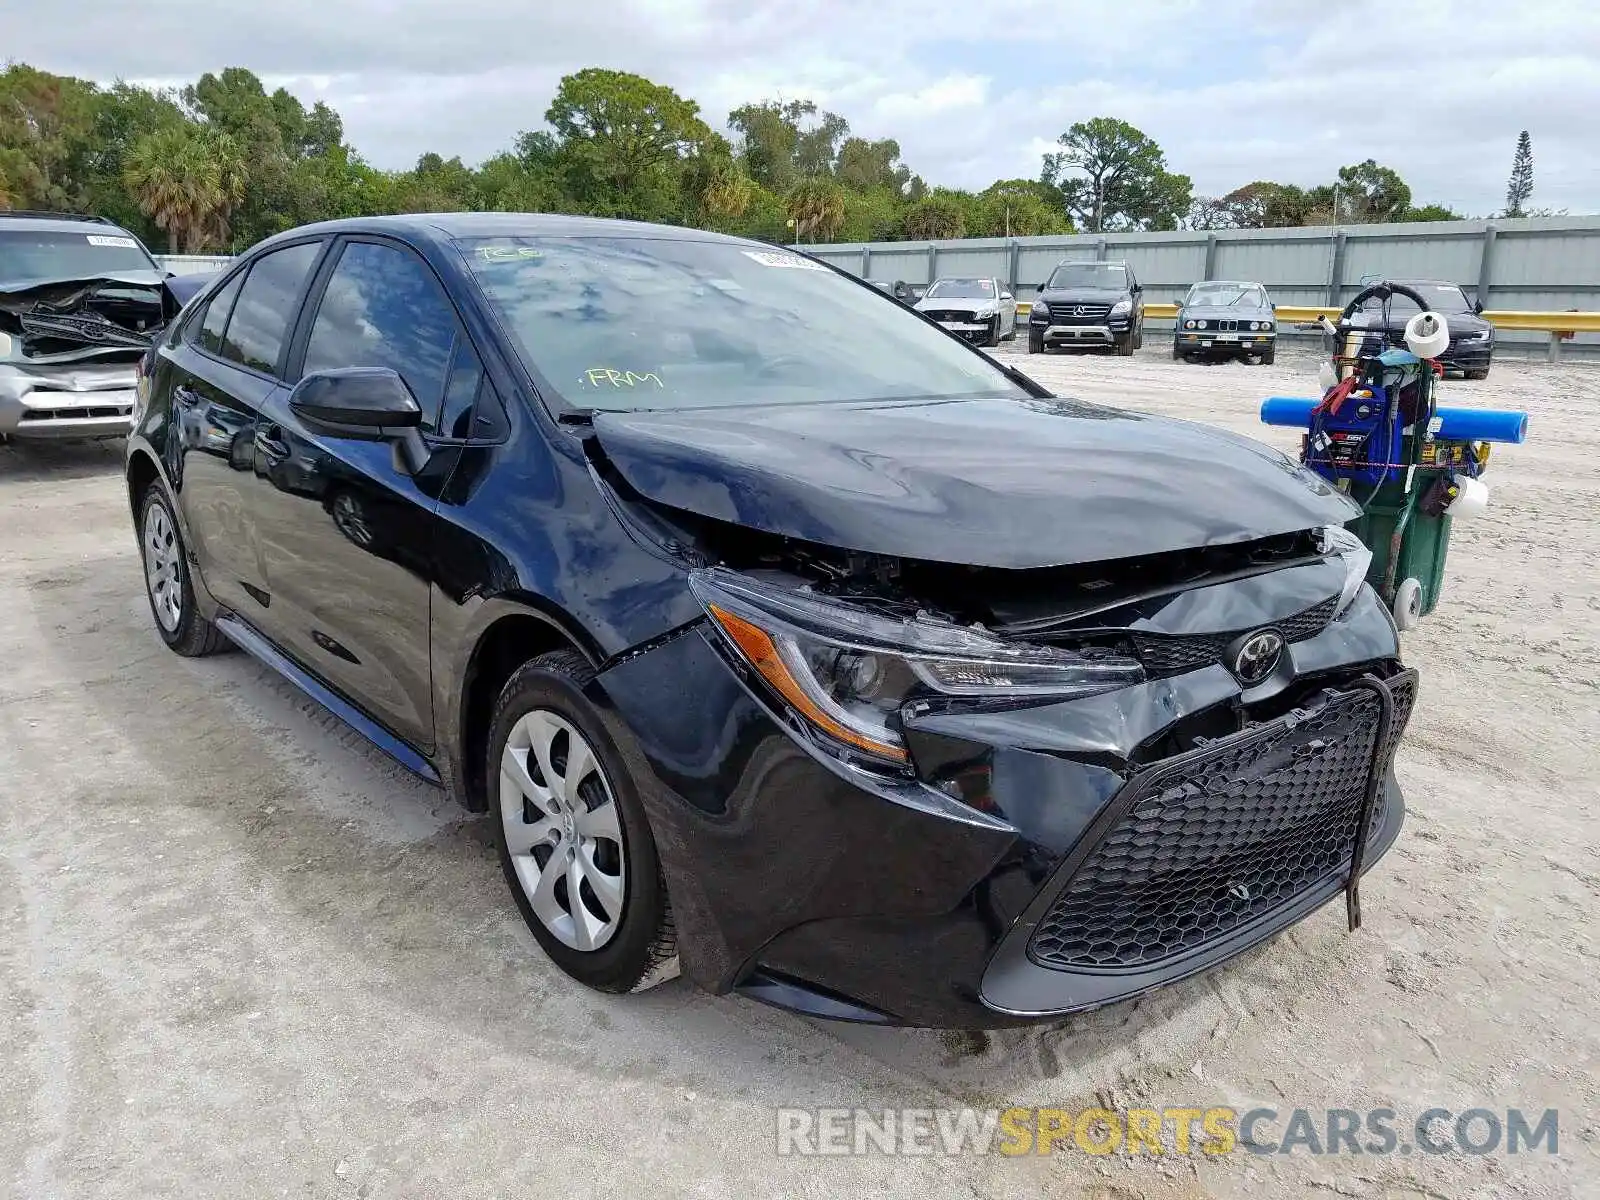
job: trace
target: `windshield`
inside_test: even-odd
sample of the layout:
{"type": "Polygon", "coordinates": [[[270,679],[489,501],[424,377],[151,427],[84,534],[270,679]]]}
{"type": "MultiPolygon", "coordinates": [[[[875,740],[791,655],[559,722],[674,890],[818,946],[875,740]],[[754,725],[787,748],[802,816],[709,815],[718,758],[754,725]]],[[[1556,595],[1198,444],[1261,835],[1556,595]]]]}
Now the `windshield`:
{"type": "MultiPolygon", "coordinates": [[[[1460,314],[1472,312],[1474,308],[1458,285],[1435,283],[1408,283],[1404,285],[1423,297],[1432,311],[1445,314],[1460,314]]],[[[1405,295],[1395,291],[1389,302],[1390,315],[1414,315],[1418,310],[1416,303],[1405,295]]],[[[1363,303],[1363,310],[1369,312],[1382,312],[1385,302],[1373,296],[1363,303]]]]}
{"type": "Polygon", "coordinates": [[[1185,301],[1186,306],[1217,306],[1265,308],[1269,305],[1263,290],[1253,284],[1209,282],[1193,285],[1185,301]]]}
{"type": "Polygon", "coordinates": [[[1051,288],[1074,288],[1125,289],[1127,285],[1126,271],[1123,265],[1092,262],[1062,264],[1054,270],[1047,285],[1051,288]]]}
{"type": "Polygon", "coordinates": [[[102,232],[90,225],[91,232],[80,233],[31,230],[0,230],[0,281],[78,278],[158,269],[134,238],[108,227],[102,232]]]}
{"type": "Polygon", "coordinates": [[[993,298],[996,293],[994,282],[989,279],[941,279],[928,288],[923,299],[946,298],[993,298]]]}
{"type": "Polygon", "coordinates": [[[571,408],[607,410],[673,409],[711,406],[1023,395],[996,366],[905,307],[816,262],[784,251],[734,243],[637,237],[531,238],[459,239],[468,264],[531,372],[571,408]]]}

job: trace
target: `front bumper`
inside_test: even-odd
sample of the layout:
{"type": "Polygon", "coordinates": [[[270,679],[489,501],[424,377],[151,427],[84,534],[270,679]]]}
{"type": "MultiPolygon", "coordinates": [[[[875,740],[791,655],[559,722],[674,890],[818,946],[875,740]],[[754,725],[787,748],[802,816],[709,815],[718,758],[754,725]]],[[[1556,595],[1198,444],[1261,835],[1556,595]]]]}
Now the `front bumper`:
{"type": "Polygon", "coordinates": [[[22,439],[74,439],[123,437],[132,429],[137,377],[132,365],[111,369],[65,371],[61,377],[0,367],[0,433],[22,439]]]}
{"type": "Polygon", "coordinates": [[[1044,319],[1030,319],[1030,338],[1036,338],[1046,345],[1069,345],[1110,346],[1131,336],[1134,322],[1130,313],[1087,318],[1081,321],[1054,316],[1044,319]]]}
{"type": "Polygon", "coordinates": [[[1179,329],[1174,332],[1175,347],[1181,351],[1199,353],[1223,353],[1256,354],[1265,352],[1275,344],[1276,331],[1251,331],[1237,332],[1215,331],[1194,331],[1179,329]]]}
{"type": "MultiPolygon", "coordinates": [[[[1216,965],[1300,919],[1336,894],[1343,881],[1336,863],[1301,880],[1299,889],[1182,953],[1130,964],[1041,963],[1033,938],[1053,902],[1140,784],[1169,766],[1175,755],[1151,750],[1180,725],[1245,708],[1269,727],[1290,718],[1280,708],[1312,709],[1365,671],[1397,672],[1394,626],[1369,588],[1345,616],[1287,649],[1284,671],[1245,694],[1221,663],[1094,697],[1009,710],[938,710],[907,721],[907,734],[920,777],[895,781],[844,765],[789,726],[701,625],[606,670],[591,685],[591,698],[605,712],[651,819],[677,919],[684,972],[711,992],[734,991],[825,1017],[947,1027],[984,1027],[1054,1016],[1124,999],[1216,965]]],[[[1400,827],[1404,803],[1385,764],[1381,811],[1367,846],[1368,865],[1388,847],[1400,827]]],[[[1248,768],[1270,775],[1274,760],[1248,768]]],[[[1302,801],[1318,809],[1320,791],[1302,801]]]]}
{"type": "Polygon", "coordinates": [[[1491,342],[1452,343],[1440,357],[1438,361],[1447,369],[1467,371],[1488,369],[1492,360],[1493,343],[1491,342]]]}

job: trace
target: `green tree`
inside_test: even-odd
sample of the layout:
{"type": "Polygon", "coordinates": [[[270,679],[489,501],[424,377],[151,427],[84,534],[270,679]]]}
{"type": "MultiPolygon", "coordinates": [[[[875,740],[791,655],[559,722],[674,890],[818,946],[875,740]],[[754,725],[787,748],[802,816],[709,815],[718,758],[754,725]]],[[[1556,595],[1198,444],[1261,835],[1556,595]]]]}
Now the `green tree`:
{"type": "Polygon", "coordinates": [[[801,180],[792,187],[784,199],[789,219],[793,221],[795,241],[828,241],[836,237],[845,220],[846,196],[844,189],[831,179],[812,178],[801,180]]]}
{"type": "Polygon", "coordinates": [[[1431,204],[1425,206],[1408,208],[1398,219],[1404,222],[1449,221],[1465,219],[1463,215],[1443,205],[1431,204]]]}
{"type": "Polygon", "coordinates": [[[1512,218],[1524,216],[1524,211],[1533,189],[1533,161],[1530,135],[1526,129],[1519,134],[1514,154],[1513,164],[1508,183],[1504,216],[1512,218]]]}
{"type": "Polygon", "coordinates": [[[56,75],[22,64],[12,64],[0,73],[0,174],[7,182],[7,189],[17,207],[75,211],[84,201],[83,173],[93,131],[95,86],[77,78],[56,75]]]}
{"type": "Polygon", "coordinates": [[[968,233],[974,236],[1038,236],[1073,232],[1072,222],[1058,205],[1059,193],[1034,180],[1013,179],[997,181],[977,196],[975,208],[975,219],[969,222],[968,233]]]}
{"type": "Polygon", "coordinates": [[[740,136],[737,153],[743,169],[759,185],[777,192],[787,191],[796,176],[795,151],[799,136],[799,121],[816,113],[815,103],[808,101],[791,101],[784,103],[765,101],[740,106],[729,113],[728,126],[740,136]]]}
{"type": "Polygon", "coordinates": [[[906,238],[918,240],[954,239],[966,236],[967,209],[958,196],[950,192],[936,189],[926,197],[910,206],[904,218],[903,225],[906,238]]]}
{"type": "Polygon", "coordinates": [[[1235,189],[1214,202],[1213,219],[1204,224],[1194,224],[1195,228],[1239,228],[1243,229],[1292,227],[1304,224],[1312,205],[1306,190],[1294,185],[1258,180],[1235,189]]]}
{"type": "Polygon", "coordinates": [[[589,68],[563,78],[546,118],[560,143],[560,153],[574,198],[590,210],[613,215],[660,219],[680,209],[681,172],[686,159],[704,147],[712,132],[699,116],[698,106],[667,87],[634,74],[598,68],[589,68]]]}
{"type": "Polygon", "coordinates": [[[1371,158],[1360,163],[1340,168],[1337,176],[1335,215],[1336,221],[1354,223],[1378,223],[1400,220],[1410,207],[1411,191],[1394,169],[1378,164],[1371,158]]]}
{"type": "Polygon", "coordinates": [[[898,142],[893,139],[870,141],[857,137],[849,137],[839,147],[835,175],[843,185],[856,191],[865,192],[877,188],[888,188],[900,193],[911,179],[911,172],[900,160],[901,151],[898,142]]]}
{"type": "Polygon", "coordinates": [[[236,149],[228,135],[186,124],[162,129],[143,136],[129,148],[124,167],[124,184],[148,217],[167,234],[170,253],[198,253],[227,244],[230,215],[244,193],[244,177],[236,149]]]}
{"type": "Polygon", "coordinates": [[[1187,176],[1169,173],[1161,147],[1131,124],[1114,118],[1100,117],[1074,124],[1056,140],[1062,149],[1046,155],[1040,181],[1059,190],[1064,207],[1086,231],[1097,232],[1118,228],[1172,230],[1190,207],[1192,184],[1187,176]]]}

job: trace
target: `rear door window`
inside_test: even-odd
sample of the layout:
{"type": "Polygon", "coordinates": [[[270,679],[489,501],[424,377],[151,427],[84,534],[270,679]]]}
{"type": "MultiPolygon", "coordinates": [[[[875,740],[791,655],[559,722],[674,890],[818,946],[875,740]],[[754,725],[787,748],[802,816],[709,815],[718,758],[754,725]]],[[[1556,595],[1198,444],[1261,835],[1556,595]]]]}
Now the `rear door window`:
{"type": "Polygon", "coordinates": [[[268,374],[276,374],[283,345],[297,308],[302,289],[321,248],[321,242],[299,244],[265,254],[250,267],[228,323],[220,351],[221,355],[246,367],[268,374]]]}
{"type": "MultiPolygon", "coordinates": [[[[400,375],[423,411],[423,430],[455,437],[448,428],[441,428],[441,407],[459,330],[454,311],[432,271],[412,251],[386,243],[352,242],[346,245],[321,299],[306,348],[302,374],[344,367],[388,367],[400,375]]],[[[451,412],[446,419],[454,426],[471,406],[481,372],[474,355],[451,381],[451,412]]]]}

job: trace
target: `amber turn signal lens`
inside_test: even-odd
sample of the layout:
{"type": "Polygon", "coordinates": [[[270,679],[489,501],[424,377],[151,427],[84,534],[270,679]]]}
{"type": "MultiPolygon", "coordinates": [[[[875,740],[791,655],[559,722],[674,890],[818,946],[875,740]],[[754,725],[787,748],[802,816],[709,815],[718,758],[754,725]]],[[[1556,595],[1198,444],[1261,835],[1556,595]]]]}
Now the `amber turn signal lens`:
{"type": "Polygon", "coordinates": [[[771,636],[759,627],[715,604],[707,606],[713,618],[765,681],[797,711],[812,723],[836,739],[881,757],[904,763],[910,761],[903,748],[868,738],[852,730],[822,709],[789,670],[771,636]]]}

